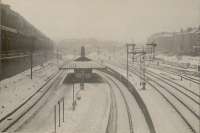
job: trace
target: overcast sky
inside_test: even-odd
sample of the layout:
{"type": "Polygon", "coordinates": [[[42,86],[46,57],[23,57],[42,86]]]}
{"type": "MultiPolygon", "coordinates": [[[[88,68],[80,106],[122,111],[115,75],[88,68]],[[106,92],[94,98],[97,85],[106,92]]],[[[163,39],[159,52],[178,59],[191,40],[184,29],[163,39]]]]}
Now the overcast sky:
{"type": "Polygon", "coordinates": [[[105,40],[116,40],[126,42],[132,41],[139,42],[143,42],[152,34],[157,32],[168,31],[178,31],[182,28],[192,27],[196,26],[200,24],[200,0],[3,0],[3,2],[11,5],[11,8],[18,12],[39,29],[48,36],[55,40],[58,40],[66,38],[95,38],[105,40]]]}

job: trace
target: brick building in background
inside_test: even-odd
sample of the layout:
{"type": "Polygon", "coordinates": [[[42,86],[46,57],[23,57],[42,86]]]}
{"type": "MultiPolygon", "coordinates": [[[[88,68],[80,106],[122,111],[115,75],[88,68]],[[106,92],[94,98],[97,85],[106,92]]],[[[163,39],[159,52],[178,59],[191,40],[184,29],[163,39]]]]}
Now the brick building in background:
{"type": "Polygon", "coordinates": [[[163,53],[170,55],[176,55],[174,54],[181,55],[190,55],[194,56],[196,55],[200,55],[200,51],[194,48],[196,46],[200,46],[200,26],[197,28],[189,28],[185,30],[181,30],[180,32],[165,32],[153,34],[148,40],[149,43],[155,41],[158,45],[156,49],[160,52],[163,53]]]}

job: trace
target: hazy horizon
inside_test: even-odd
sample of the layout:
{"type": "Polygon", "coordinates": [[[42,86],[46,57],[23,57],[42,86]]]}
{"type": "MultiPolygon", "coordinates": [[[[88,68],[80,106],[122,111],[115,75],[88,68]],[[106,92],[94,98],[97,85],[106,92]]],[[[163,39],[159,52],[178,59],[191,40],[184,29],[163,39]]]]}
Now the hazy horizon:
{"type": "Polygon", "coordinates": [[[200,23],[200,0],[151,0],[147,1],[143,0],[83,0],[85,1],[77,0],[56,0],[52,1],[46,0],[3,0],[3,4],[4,3],[11,5],[11,8],[19,13],[24,17],[37,28],[52,39],[57,41],[62,40],[66,38],[93,38],[101,40],[109,40],[125,42],[135,41],[136,42],[145,42],[150,35],[159,32],[167,32],[180,31],[181,28],[193,27],[197,27],[200,23]]]}

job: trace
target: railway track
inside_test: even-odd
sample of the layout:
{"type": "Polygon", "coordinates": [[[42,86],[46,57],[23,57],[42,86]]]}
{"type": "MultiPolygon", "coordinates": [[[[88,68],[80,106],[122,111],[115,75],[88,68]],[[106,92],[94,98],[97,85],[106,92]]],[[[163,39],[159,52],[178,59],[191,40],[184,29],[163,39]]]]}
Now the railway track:
{"type": "MultiPolygon", "coordinates": [[[[172,80],[158,74],[152,71],[148,70],[147,69],[146,74],[147,74],[152,77],[155,78],[157,78],[155,79],[165,83],[165,85],[166,83],[168,87],[166,88],[172,88],[176,91],[172,91],[176,94],[177,92],[181,94],[178,95],[182,95],[181,98],[184,99],[185,99],[185,98],[190,100],[196,104],[198,105],[194,105],[197,107],[196,112],[196,114],[194,110],[193,112],[192,109],[189,108],[189,110],[191,110],[192,113],[199,118],[199,114],[198,116],[199,111],[200,101],[199,101],[200,99],[199,90],[193,91],[185,87],[184,86],[177,83],[172,80]]],[[[171,91],[169,92],[173,95],[174,95],[171,91]]],[[[195,106],[189,105],[193,107],[195,106]]],[[[132,67],[134,66],[129,66],[132,67]]],[[[139,71],[138,69],[137,71],[139,71]]]]}
{"type": "MultiPolygon", "coordinates": [[[[25,117],[27,117],[29,112],[34,109],[35,106],[41,101],[42,101],[45,96],[50,90],[52,88],[59,84],[60,80],[64,75],[64,71],[58,71],[50,76],[50,77],[45,84],[29,97],[22,103],[16,108],[12,111],[2,118],[0,120],[0,131],[3,132],[13,132],[20,126],[22,126],[18,123],[23,124],[21,119],[29,119],[25,117]]],[[[23,121],[25,122],[27,120],[23,121]]]]}
{"type": "Polygon", "coordinates": [[[190,77],[186,75],[184,75],[184,78],[189,80],[195,83],[200,85],[200,80],[190,77]]]}
{"type": "MultiPolygon", "coordinates": [[[[179,84],[174,82],[175,83],[173,83],[168,80],[163,83],[164,78],[159,77],[160,79],[156,78],[159,75],[154,75],[153,80],[152,77],[152,73],[151,76],[146,76],[147,78],[146,83],[148,84],[160,94],[172,107],[184,122],[191,132],[195,133],[199,133],[200,129],[199,124],[200,119],[198,118],[200,117],[199,110],[200,106],[199,105],[199,96],[198,92],[195,93],[187,88],[187,89],[179,84]],[[187,101],[190,99],[193,103],[193,105],[196,104],[195,109],[196,107],[196,113],[194,110],[194,106],[188,105],[187,101]],[[177,92],[175,93],[168,90],[169,88],[176,90],[177,92]],[[180,97],[181,94],[182,96],[182,98],[177,96],[178,92],[180,97]],[[187,99],[186,103],[185,104],[185,99],[187,99]],[[177,86],[179,86],[179,90],[178,88],[177,86]],[[162,81],[160,80],[161,79],[162,79],[162,81]],[[167,86],[166,84],[167,82],[167,86]],[[183,97],[184,95],[184,99],[183,97]]],[[[140,75],[142,74],[136,70],[134,70],[133,68],[129,71],[141,79],[144,77],[140,75]]],[[[119,67],[123,69],[125,69],[124,65],[121,65],[117,67],[119,67]]],[[[149,75],[149,72],[146,74],[149,75]]],[[[130,68],[132,67],[131,65],[130,68]]]]}
{"type": "MultiPolygon", "coordinates": [[[[119,87],[121,91],[120,93],[125,101],[124,103],[126,104],[127,112],[128,117],[131,118],[131,114],[132,115],[135,114],[134,119],[135,124],[133,125],[133,120],[129,119],[129,125],[131,125],[133,126],[129,126],[130,130],[130,132],[134,133],[134,127],[137,127],[137,133],[139,128],[140,129],[142,129],[138,132],[143,132],[157,133],[156,132],[153,122],[149,113],[147,107],[142,99],[138,93],[133,85],[122,75],[116,71],[110,68],[105,69],[107,70],[100,71],[106,74],[110,77],[114,77],[113,78],[111,82],[119,89],[119,87]],[[123,85],[123,92],[122,90],[120,86],[121,85],[123,85]],[[118,82],[119,80],[120,84],[118,82]],[[132,104],[131,105],[131,106],[128,105],[132,104]],[[130,109],[131,107],[131,111],[130,109]],[[124,95],[125,94],[127,95],[124,95]],[[132,114],[131,113],[132,111],[132,114]]],[[[109,78],[108,80],[110,80],[109,78]]],[[[132,117],[133,119],[133,116],[132,117]]]]}
{"type": "Polygon", "coordinates": [[[155,67],[151,67],[149,68],[155,69],[162,70],[160,71],[166,70],[163,72],[166,72],[170,74],[172,74],[176,76],[182,76],[182,78],[190,81],[199,85],[200,85],[200,80],[197,79],[189,76],[185,74],[184,73],[180,75],[180,72],[174,71],[175,70],[170,70],[166,68],[155,67]]]}
{"type": "MultiPolygon", "coordinates": [[[[113,79],[108,76],[104,74],[107,79],[107,81],[105,78],[106,83],[108,83],[110,87],[111,91],[112,94],[116,93],[112,90],[114,89],[110,83],[108,82],[111,81],[119,91],[122,97],[125,104],[128,118],[129,126],[130,133],[134,133],[133,123],[131,115],[131,112],[127,101],[123,92],[119,86],[113,79]]],[[[114,132],[107,132],[110,133],[118,133],[116,131],[114,132]]]]}
{"type": "Polygon", "coordinates": [[[175,90],[191,100],[195,103],[199,105],[200,105],[199,100],[200,97],[199,94],[196,93],[181,85],[171,80],[159,75],[160,74],[155,73],[151,71],[147,71],[147,75],[148,74],[153,77],[161,81],[175,89],[175,90]]]}
{"type": "MultiPolygon", "coordinates": [[[[199,94],[196,92],[189,89],[182,85],[177,83],[177,82],[174,81],[169,78],[165,77],[161,75],[151,71],[152,70],[148,70],[149,73],[152,73],[165,80],[169,82],[170,83],[171,83],[181,88],[189,93],[191,93],[191,95],[193,95],[199,98],[200,98],[200,94],[199,94]]],[[[199,91],[198,89],[197,91],[199,91]]]]}
{"type": "Polygon", "coordinates": [[[108,122],[106,130],[106,133],[117,133],[117,123],[118,119],[117,121],[118,112],[116,100],[116,95],[114,94],[112,85],[105,79],[103,80],[109,85],[110,89],[110,96],[111,98],[110,109],[108,122]]]}
{"type": "MultiPolygon", "coordinates": [[[[148,80],[147,83],[159,93],[172,107],[179,115],[186,124],[191,130],[194,133],[198,133],[199,129],[199,125],[198,123],[200,119],[199,120],[199,115],[189,106],[185,103],[184,103],[183,99],[181,99],[174,94],[170,91],[169,91],[167,87],[159,82],[157,81],[160,79],[156,78],[153,79],[153,78],[149,76],[147,76],[148,80]]],[[[130,71],[134,74],[140,78],[144,78],[140,75],[142,74],[136,70],[132,69],[130,71]]]]}

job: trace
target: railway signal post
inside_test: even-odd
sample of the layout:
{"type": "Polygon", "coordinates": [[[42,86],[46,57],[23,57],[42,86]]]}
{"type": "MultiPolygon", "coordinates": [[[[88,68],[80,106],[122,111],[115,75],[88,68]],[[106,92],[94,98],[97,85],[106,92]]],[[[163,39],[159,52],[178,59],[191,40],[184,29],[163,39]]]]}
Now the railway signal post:
{"type": "Polygon", "coordinates": [[[128,44],[126,45],[127,49],[127,79],[129,82],[129,56],[132,56],[133,63],[134,61],[134,54],[135,44],[128,44]]]}
{"type": "Polygon", "coordinates": [[[156,60],[155,59],[155,49],[157,45],[156,43],[149,43],[145,45],[150,46],[149,51],[150,49],[150,53],[152,54],[152,61],[156,60]]]}
{"type": "Polygon", "coordinates": [[[145,90],[146,88],[146,81],[145,70],[146,72],[145,67],[145,57],[146,53],[143,47],[141,50],[139,50],[135,51],[135,54],[141,54],[140,57],[140,70],[142,73],[140,85],[142,86],[142,90],[145,90]]]}
{"type": "Polygon", "coordinates": [[[129,70],[129,61],[128,59],[130,54],[132,57],[132,62],[133,62],[137,61],[135,60],[135,56],[136,54],[140,56],[138,56],[139,58],[139,64],[141,73],[142,73],[140,85],[142,86],[142,90],[145,90],[146,88],[146,78],[145,74],[146,72],[145,65],[145,61],[148,61],[145,57],[148,52],[149,55],[149,52],[152,56],[149,61],[151,61],[155,59],[155,47],[158,45],[154,43],[150,44],[146,44],[146,46],[150,46],[151,47],[141,48],[135,48],[135,44],[127,44],[127,79],[128,81],[129,72],[128,74],[129,70]]]}

